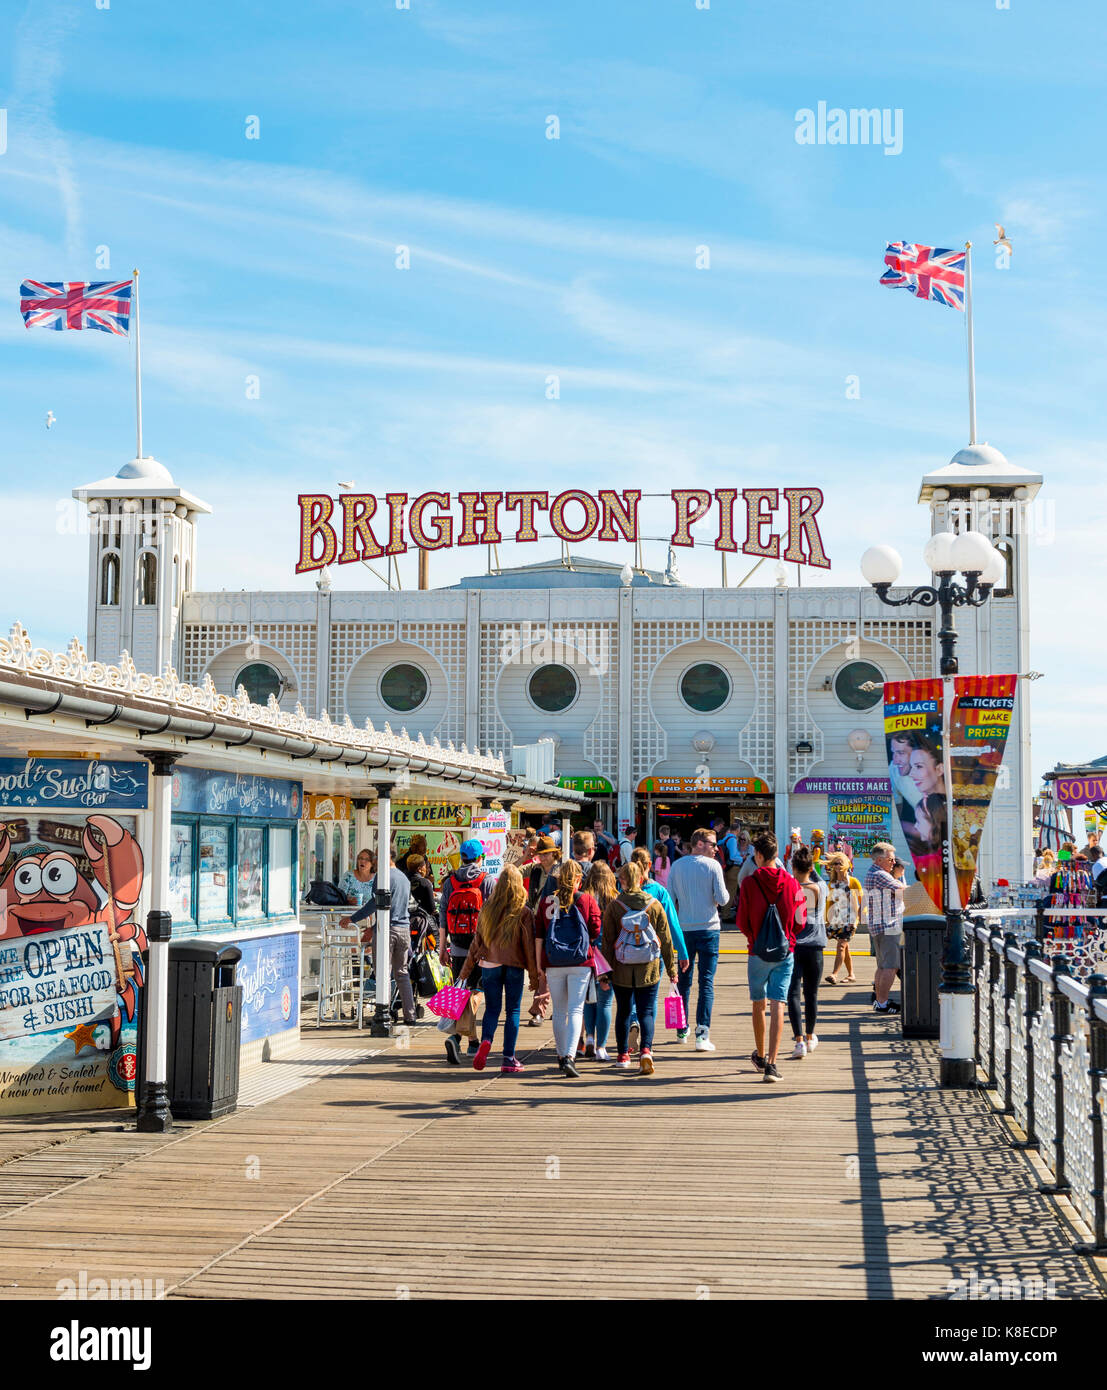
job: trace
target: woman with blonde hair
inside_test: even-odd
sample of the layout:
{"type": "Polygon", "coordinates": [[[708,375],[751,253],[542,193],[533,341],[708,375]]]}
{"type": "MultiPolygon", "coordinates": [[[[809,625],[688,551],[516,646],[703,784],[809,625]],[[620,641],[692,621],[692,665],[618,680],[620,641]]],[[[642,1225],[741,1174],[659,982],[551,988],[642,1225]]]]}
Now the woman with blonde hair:
{"type": "Polygon", "coordinates": [[[850,873],[851,865],[845,853],[835,852],[827,857],[824,863],[827,879],[824,909],[827,936],[836,943],[835,963],[825,982],[834,984],[855,982],[850,946],[850,941],[857,927],[863,919],[864,891],[860,881],[850,873]],[[844,966],[847,973],[845,979],[839,981],[838,972],[844,966]]]}
{"type": "Polygon", "coordinates": [[[559,1067],[566,1077],[579,1077],[574,1063],[592,968],[593,946],[600,936],[602,921],[598,904],[591,892],[581,892],[582,872],[578,862],[570,860],[561,865],[555,891],[540,900],[535,928],[539,969],[545,976],[552,1003],[552,1020],[559,1067]]]}
{"type": "MultiPolygon", "coordinates": [[[[606,1044],[610,1030],[612,1007],[614,996],[609,977],[599,978],[594,973],[589,985],[583,1016],[583,1056],[588,1060],[609,1061],[606,1044]]],[[[601,860],[595,860],[587,877],[587,889],[596,900],[602,917],[608,906],[617,897],[618,889],[614,873],[608,864],[601,860]]]]}
{"type": "Polygon", "coordinates": [[[515,1056],[525,971],[528,975],[532,993],[543,992],[536,960],[533,917],[526,901],[527,895],[521,874],[515,865],[506,865],[481,910],[468,954],[459,974],[458,984],[463,986],[471,973],[479,964],[485,998],[480,1046],[473,1060],[474,1070],[483,1070],[492,1047],[503,1002],[505,1009],[502,1074],[516,1074],[525,1070],[515,1056]]]}
{"type": "Polygon", "coordinates": [[[678,972],[677,957],[665,912],[658,901],[642,891],[641,865],[632,859],[621,867],[619,874],[621,892],[604,912],[601,951],[611,965],[617,1010],[615,1028],[618,1053],[617,1068],[628,1071],[631,1067],[628,1042],[632,1000],[636,1007],[641,1036],[640,1069],[641,1075],[652,1075],[655,1071],[652,1054],[657,992],[663,960],[671,981],[675,985],[678,972]]]}

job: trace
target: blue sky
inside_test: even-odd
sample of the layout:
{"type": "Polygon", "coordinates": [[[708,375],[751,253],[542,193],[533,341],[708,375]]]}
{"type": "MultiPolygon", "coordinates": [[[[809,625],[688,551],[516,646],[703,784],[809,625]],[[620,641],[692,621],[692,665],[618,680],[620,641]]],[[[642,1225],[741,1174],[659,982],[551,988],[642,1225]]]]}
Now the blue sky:
{"type": "MultiPolygon", "coordinates": [[[[128,345],[102,334],[26,332],[15,305],[21,279],[121,278],[141,266],[146,449],[217,510],[202,526],[197,582],[201,587],[295,588],[296,494],[354,480],[363,490],[821,485],[831,574],[803,580],[853,585],[867,543],[891,540],[920,581],[926,516],[915,504],[918,479],[967,443],[963,316],[877,285],[885,239],[974,245],[979,434],[1046,478],[1047,521],[1032,554],[1034,583],[1035,765],[1100,756],[1107,679],[1086,596],[1103,591],[1105,284],[1095,233],[1104,211],[1101,97],[1105,81],[1104,11],[1098,4],[947,0],[908,18],[883,5],[672,0],[533,3],[367,0],[195,0],[171,7],[126,0],[38,0],[5,9],[0,84],[9,147],[0,158],[0,261],[11,310],[0,318],[3,466],[10,534],[1,559],[8,611],[46,644],[85,630],[86,541],[58,526],[71,487],[113,472],[135,452],[128,345]],[[796,144],[796,111],[818,105],[901,109],[904,150],[796,144]],[[995,268],[993,221],[1004,222],[1016,249],[1009,270],[995,268]],[[396,246],[410,247],[411,269],[395,268],[396,246]],[[560,400],[546,399],[547,375],[560,377],[560,400]],[[698,246],[710,247],[710,270],[696,269],[698,246]],[[859,377],[861,399],[847,399],[846,377],[859,377]],[[97,247],[108,247],[110,270],[96,271],[97,247]]],[[[717,583],[718,563],[707,549],[679,556],[684,579],[717,583]]],[[[433,557],[435,581],[448,583],[473,564],[473,552],[433,557]]],[[[375,584],[362,567],[336,569],[338,588],[375,584]]],[[[502,553],[507,564],[555,552],[551,543],[502,553]]],[[[645,513],[648,533],[662,534],[669,508],[645,513]]],[[[664,566],[661,543],[647,547],[647,562],[664,566]]]]}

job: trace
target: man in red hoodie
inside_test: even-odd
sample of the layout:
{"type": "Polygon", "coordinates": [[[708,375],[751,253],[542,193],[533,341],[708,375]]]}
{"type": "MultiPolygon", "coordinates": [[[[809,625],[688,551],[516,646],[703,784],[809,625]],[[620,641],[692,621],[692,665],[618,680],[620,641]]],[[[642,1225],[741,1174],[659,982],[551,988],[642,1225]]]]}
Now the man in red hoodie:
{"type": "Polygon", "coordinates": [[[797,929],[806,923],[806,898],[793,876],[777,864],[778,843],[774,834],[766,831],[758,835],[753,845],[757,869],[741,883],[736,924],[746,937],[750,949],[748,973],[755,1047],[751,1060],[766,1082],[781,1081],[776,1061],[783,1030],[784,1012],[793,966],[793,953],[797,929]],[[788,955],[778,963],[765,962],[753,951],[769,905],[775,905],[787,940],[788,955]],[[768,1046],[765,1041],[765,1013],[766,997],[771,1004],[768,1046]]]}

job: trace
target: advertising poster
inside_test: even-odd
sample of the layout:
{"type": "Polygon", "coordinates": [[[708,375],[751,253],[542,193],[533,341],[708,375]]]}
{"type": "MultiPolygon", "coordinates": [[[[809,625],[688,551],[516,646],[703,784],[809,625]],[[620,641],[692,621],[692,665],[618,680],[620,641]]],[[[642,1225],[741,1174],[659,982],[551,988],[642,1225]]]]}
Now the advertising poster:
{"type": "Polygon", "coordinates": [[[953,791],[952,849],[961,905],[967,906],[978,859],[979,845],[1003,756],[1012,718],[1017,676],[1003,675],[957,677],[954,683],[954,702],[950,717],[949,746],[953,791]]]}
{"type": "Polygon", "coordinates": [[[143,879],[143,860],[132,815],[56,816],[22,812],[0,826],[0,1115],[132,1105],[136,1066],[137,1001],[143,978],[142,952],[146,949],[146,934],[135,917],[143,879]]]}
{"type": "Polygon", "coordinates": [[[938,678],[884,683],[884,725],[892,798],[919,880],[939,911],[943,911],[943,843],[946,833],[946,792],[943,763],[943,682],[938,678]]]}
{"type": "Polygon", "coordinates": [[[299,1021],[299,938],[296,933],[239,939],[235,944],[243,951],[236,973],[236,982],[242,985],[241,1042],[245,1043],[296,1027],[299,1021]]]}
{"type": "Polygon", "coordinates": [[[494,878],[499,876],[503,869],[506,857],[509,827],[508,812],[493,810],[474,820],[471,829],[471,835],[481,841],[485,852],[484,869],[494,878]]]}
{"type": "Polygon", "coordinates": [[[829,816],[828,835],[831,843],[843,839],[849,844],[856,858],[870,858],[873,846],[877,843],[890,840],[892,832],[892,799],[890,795],[854,796],[833,795],[828,797],[828,810],[829,816]]]}

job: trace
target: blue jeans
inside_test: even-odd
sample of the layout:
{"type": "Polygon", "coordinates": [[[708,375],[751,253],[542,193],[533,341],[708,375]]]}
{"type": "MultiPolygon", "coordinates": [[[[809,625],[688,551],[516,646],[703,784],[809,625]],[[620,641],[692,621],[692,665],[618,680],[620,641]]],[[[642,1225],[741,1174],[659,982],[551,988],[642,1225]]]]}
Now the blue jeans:
{"type": "Polygon", "coordinates": [[[684,934],[688,952],[689,968],[678,975],[678,987],[684,1002],[686,1015],[690,1020],[691,1016],[690,998],[694,973],[698,968],[699,980],[695,1022],[697,1028],[710,1028],[714,992],[714,976],[717,968],[720,946],[720,932],[714,931],[685,929],[684,934]]]}
{"type": "Polygon", "coordinates": [[[522,968],[507,966],[490,966],[483,969],[482,976],[485,1004],[481,1034],[483,1041],[492,1042],[498,1025],[502,999],[505,1005],[503,1055],[505,1059],[514,1058],[520,1022],[520,1011],[526,973],[522,968]]]}
{"type": "Polygon", "coordinates": [[[617,1008],[616,1013],[615,1028],[617,1051],[621,1055],[627,1052],[628,1038],[632,1009],[636,1009],[638,1022],[640,1026],[640,1050],[651,1049],[653,1041],[658,983],[641,987],[614,987],[617,1008]]]}
{"type": "Polygon", "coordinates": [[[594,1036],[596,1048],[605,1047],[609,1036],[614,992],[612,987],[605,989],[597,982],[595,987],[596,991],[596,1002],[592,1003],[586,1002],[584,1008],[584,1030],[586,1037],[594,1036]]]}

